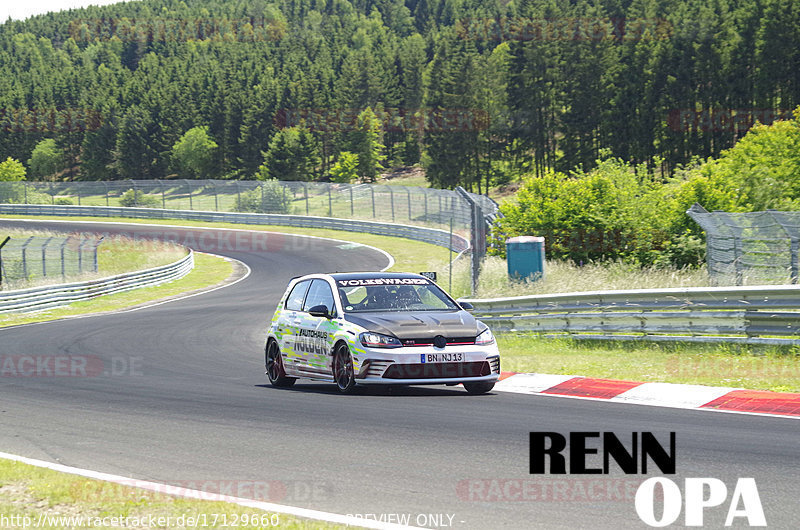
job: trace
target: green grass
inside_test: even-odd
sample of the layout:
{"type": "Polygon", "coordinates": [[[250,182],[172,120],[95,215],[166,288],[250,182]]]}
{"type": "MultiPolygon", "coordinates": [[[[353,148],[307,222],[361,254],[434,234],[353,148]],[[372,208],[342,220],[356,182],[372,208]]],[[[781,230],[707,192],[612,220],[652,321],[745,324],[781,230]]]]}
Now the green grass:
{"type": "MultiPolygon", "coordinates": [[[[191,500],[106,482],[98,481],[0,458],[0,514],[16,527],[22,528],[22,518],[28,517],[28,528],[33,527],[40,517],[83,517],[84,525],[70,525],[64,521],[50,519],[50,523],[38,528],[68,528],[88,526],[86,518],[128,517],[129,526],[137,518],[146,522],[135,527],[150,528],[147,522],[149,517],[163,517],[172,524],[157,527],[188,528],[200,527],[209,528],[229,528],[234,526],[233,521],[250,523],[254,516],[259,523],[263,520],[266,524],[238,524],[237,528],[269,528],[274,521],[279,524],[275,527],[290,529],[329,529],[345,527],[247,508],[226,502],[191,500]],[[207,525],[180,525],[181,517],[207,522],[207,525]],[[223,517],[227,518],[228,527],[223,525],[223,517]]],[[[105,527],[121,527],[116,525],[101,525],[105,527]]]]}
{"type": "Polygon", "coordinates": [[[16,325],[60,319],[85,314],[119,310],[152,301],[215,285],[222,282],[231,275],[233,268],[231,262],[219,257],[205,254],[195,253],[195,269],[183,278],[158,286],[142,288],[111,295],[106,295],[89,301],[77,302],[62,308],[56,308],[33,313],[13,313],[0,315],[0,327],[6,327],[16,325]]]}
{"type": "Polygon", "coordinates": [[[648,343],[589,341],[578,341],[570,339],[542,339],[533,334],[508,334],[497,335],[504,371],[574,375],[651,382],[664,382],[747,388],[787,392],[800,392],[800,347],[757,347],[730,344],[710,345],[678,343],[648,343]]]}

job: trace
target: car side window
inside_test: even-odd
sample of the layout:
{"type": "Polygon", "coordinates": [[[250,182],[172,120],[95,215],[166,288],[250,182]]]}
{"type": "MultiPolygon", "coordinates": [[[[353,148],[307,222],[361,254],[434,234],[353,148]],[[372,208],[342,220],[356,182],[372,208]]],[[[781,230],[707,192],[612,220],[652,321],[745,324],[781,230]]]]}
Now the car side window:
{"type": "Polygon", "coordinates": [[[304,299],[311,283],[309,279],[296,284],[288,296],[284,307],[288,310],[295,310],[297,311],[302,310],[304,299]]]}
{"type": "Polygon", "coordinates": [[[330,285],[325,280],[319,279],[314,279],[309,290],[304,306],[303,310],[308,312],[310,308],[319,305],[323,305],[328,308],[328,313],[332,315],[335,313],[335,304],[333,294],[330,285]]]}

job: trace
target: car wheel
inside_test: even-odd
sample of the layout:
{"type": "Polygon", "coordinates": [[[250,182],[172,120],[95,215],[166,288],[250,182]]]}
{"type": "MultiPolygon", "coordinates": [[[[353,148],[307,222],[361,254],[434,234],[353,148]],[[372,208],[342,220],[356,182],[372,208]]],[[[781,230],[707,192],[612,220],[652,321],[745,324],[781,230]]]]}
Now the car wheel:
{"type": "Polygon", "coordinates": [[[271,384],[276,387],[290,387],[296,382],[296,378],[291,378],[286,376],[281,354],[276,341],[270,340],[265,351],[265,365],[267,375],[271,384]]]}
{"type": "Polygon", "coordinates": [[[346,394],[352,393],[355,387],[355,377],[352,360],[348,346],[342,343],[337,346],[334,352],[332,366],[333,377],[339,391],[346,394]]]}
{"type": "Polygon", "coordinates": [[[463,384],[466,391],[470,394],[483,394],[487,393],[492,390],[495,384],[494,382],[468,382],[463,384]]]}

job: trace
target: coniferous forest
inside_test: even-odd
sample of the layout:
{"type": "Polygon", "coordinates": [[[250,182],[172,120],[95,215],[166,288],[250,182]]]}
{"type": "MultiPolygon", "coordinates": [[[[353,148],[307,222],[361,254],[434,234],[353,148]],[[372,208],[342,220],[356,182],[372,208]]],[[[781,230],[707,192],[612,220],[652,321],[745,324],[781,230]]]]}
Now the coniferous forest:
{"type": "Polygon", "coordinates": [[[551,171],[591,170],[602,158],[614,157],[666,176],[696,158],[715,156],[734,145],[755,121],[766,123],[788,116],[800,102],[800,5],[794,0],[601,0],[596,2],[553,0],[277,0],[146,0],[43,15],[0,25],[0,157],[17,159],[28,166],[28,178],[55,175],[62,179],[162,178],[179,173],[182,177],[320,179],[355,171],[362,177],[375,177],[375,168],[421,164],[433,186],[448,187],[462,185],[480,193],[524,174],[541,176],[551,171]],[[214,156],[191,159],[204,145],[214,156]]]}

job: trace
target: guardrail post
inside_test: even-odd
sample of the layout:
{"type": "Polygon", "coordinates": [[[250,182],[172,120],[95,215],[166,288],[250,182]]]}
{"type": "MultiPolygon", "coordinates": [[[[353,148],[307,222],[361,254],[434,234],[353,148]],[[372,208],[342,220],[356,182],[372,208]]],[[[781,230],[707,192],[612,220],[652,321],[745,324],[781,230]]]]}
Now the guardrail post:
{"type": "Polygon", "coordinates": [[[2,279],[5,272],[5,269],[3,265],[2,254],[2,248],[11,240],[10,236],[7,236],[0,244],[0,290],[2,290],[2,279]]]}

